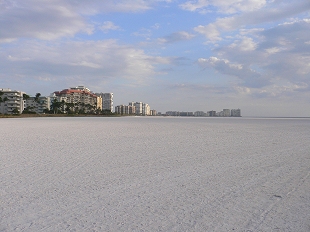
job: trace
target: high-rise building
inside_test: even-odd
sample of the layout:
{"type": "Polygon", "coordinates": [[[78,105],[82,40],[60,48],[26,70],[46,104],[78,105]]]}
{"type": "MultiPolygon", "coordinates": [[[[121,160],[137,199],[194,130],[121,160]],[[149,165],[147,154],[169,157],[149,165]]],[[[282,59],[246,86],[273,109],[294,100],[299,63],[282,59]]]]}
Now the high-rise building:
{"type": "Polygon", "coordinates": [[[231,112],[230,109],[223,109],[223,117],[227,117],[231,116],[231,112]]]}
{"type": "MultiPolygon", "coordinates": [[[[151,112],[150,107],[147,103],[137,102],[129,102],[128,106],[122,105],[116,106],[115,109],[115,113],[120,114],[131,114],[147,116],[147,115],[151,115],[151,112]]],[[[156,115],[156,111],[152,111],[153,115],[155,113],[156,115]]]]}
{"type": "Polygon", "coordinates": [[[108,110],[112,112],[113,110],[113,93],[96,93],[96,95],[101,97],[102,99],[102,110],[108,110]]]}
{"type": "Polygon", "coordinates": [[[216,111],[209,111],[208,110],[207,115],[211,117],[215,117],[216,115],[216,111]]]}
{"type": "Polygon", "coordinates": [[[231,117],[241,117],[241,110],[239,109],[232,109],[231,112],[231,117]]]}
{"type": "Polygon", "coordinates": [[[143,103],[141,102],[137,102],[133,103],[135,107],[136,113],[136,115],[143,115],[143,103]]]}
{"type": "Polygon", "coordinates": [[[23,97],[24,92],[8,89],[0,89],[0,99],[1,97],[0,104],[0,113],[3,114],[7,114],[22,113],[24,109],[24,105],[25,103],[23,97]]]}

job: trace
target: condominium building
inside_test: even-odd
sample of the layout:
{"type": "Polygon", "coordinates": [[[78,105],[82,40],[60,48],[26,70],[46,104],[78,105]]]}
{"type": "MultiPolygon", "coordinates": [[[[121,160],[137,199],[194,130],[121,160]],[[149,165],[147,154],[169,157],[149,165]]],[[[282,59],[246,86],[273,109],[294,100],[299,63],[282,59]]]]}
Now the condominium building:
{"type": "Polygon", "coordinates": [[[57,91],[52,94],[52,100],[55,99],[59,102],[72,103],[79,109],[86,109],[86,112],[93,110],[102,109],[102,100],[101,96],[98,96],[90,91],[89,89],[83,86],[79,86],[77,87],[73,87],[69,89],[65,89],[61,91],[57,91]]]}
{"type": "MultiPolygon", "coordinates": [[[[122,105],[116,106],[115,109],[115,113],[120,114],[131,114],[140,115],[144,116],[151,115],[151,112],[150,106],[146,103],[138,102],[129,102],[128,106],[122,105]]],[[[153,111],[152,114],[156,113],[156,111],[153,111]]]]}
{"type": "Polygon", "coordinates": [[[241,117],[241,110],[239,109],[232,109],[231,112],[231,117],[241,117]]]}
{"type": "Polygon", "coordinates": [[[211,110],[213,111],[208,111],[207,114],[207,116],[214,117],[216,116],[216,111],[215,111],[211,110]]]}
{"type": "Polygon", "coordinates": [[[230,117],[231,116],[231,112],[230,109],[223,109],[223,117],[230,117]]]}
{"type": "Polygon", "coordinates": [[[158,115],[156,110],[150,110],[150,115],[153,116],[157,116],[158,115]]]}
{"type": "Polygon", "coordinates": [[[0,113],[3,114],[7,114],[22,113],[22,112],[24,109],[24,103],[23,94],[25,94],[24,92],[8,89],[0,89],[0,113]]]}
{"type": "Polygon", "coordinates": [[[195,113],[194,111],[194,116],[197,117],[205,117],[208,115],[203,111],[196,111],[195,113]]]}
{"type": "Polygon", "coordinates": [[[115,112],[116,114],[127,115],[134,115],[135,113],[135,106],[127,105],[129,106],[123,105],[119,105],[115,107],[115,112]]]}
{"type": "Polygon", "coordinates": [[[113,110],[113,93],[96,93],[96,95],[102,98],[102,110],[108,110],[112,112],[113,110]]]}
{"type": "Polygon", "coordinates": [[[45,112],[45,110],[48,110],[49,112],[51,103],[50,97],[39,97],[37,98],[33,97],[29,97],[29,98],[25,100],[25,109],[29,110],[30,111],[38,113],[36,114],[41,114],[45,112]]]}
{"type": "Polygon", "coordinates": [[[151,115],[151,114],[150,110],[151,111],[150,107],[147,103],[143,103],[142,106],[142,115],[146,116],[147,115],[151,115]]]}

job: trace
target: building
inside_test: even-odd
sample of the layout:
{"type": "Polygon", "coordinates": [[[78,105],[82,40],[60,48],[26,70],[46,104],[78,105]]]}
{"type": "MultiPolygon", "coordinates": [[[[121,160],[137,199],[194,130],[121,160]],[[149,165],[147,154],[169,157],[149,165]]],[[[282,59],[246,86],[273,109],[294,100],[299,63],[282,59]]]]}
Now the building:
{"type": "Polygon", "coordinates": [[[231,112],[230,109],[223,109],[223,117],[230,117],[231,116],[231,112]]]}
{"type": "Polygon", "coordinates": [[[113,110],[113,93],[96,93],[96,95],[102,98],[102,110],[109,110],[111,113],[113,110]]]}
{"type": "Polygon", "coordinates": [[[231,109],[231,117],[241,117],[241,110],[239,109],[231,109]]]}
{"type": "Polygon", "coordinates": [[[151,113],[150,110],[151,112],[150,106],[146,103],[142,103],[142,115],[145,116],[151,115],[151,113]]]}
{"type": "Polygon", "coordinates": [[[63,112],[65,112],[66,106],[72,105],[72,107],[70,107],[76,111],[90,112],[98,109],[102,110],[102,100],[101,96],[98,96],[90,91],[89,89],[83,86],[79,86],[77,87],[73,87],[69,89],[65,89],[61,91],[57,91],[53,93],[51,99],[52,101],[56,100],[58,102],[63,102],[65,103],[62,109],[63,112]]]}
{"type": "Polygon", "coordinates": [[[36,113],[39,114],[45,113],[46,109],[48,112],[50,109],[51,102],[50,97],[39,97],[37,98],[33,97],[29,97],[29,98],[25,100],[25,109],[36,113]]]}
{"type": "Polygon", "coordinates": [[[208,111],[207,114],[209,117],[215,117],[216,115],[216,111],[208,111]]]}
{"type": "Polygon", "coordinates": [[[196,111],[194,114],[195,117],[205,117],[208,115],[203,111],[196,111]]]}
{"type": "Polygon", "coordinates": [[[156,110],[150,110],[150,115],[153,116],[157,116],[158,115],[156,110]]]}
{"type": "Polygon", "coordinates": [[[3,114],[7,114],[22,113],[24,109],[24,105],[25,103],[23,97],[24,92],[8,89],[0,89],[0,113],[3,114]]]}
{"type": "Polygon", "coordinates": [[[151,115],[155,113],[156,115],[156,111],[154,109],[152,113],[151,112],[150,106],[146,103],[138,102],[129,102],[128,106],[122,105],[120,105],[115,107],[115,113],[120,114],[126,114],[133,115],[131,114],[145,116],[151,115]]]}
{"type": "Polygon", "coordinates": [[[135,114],[138,115],[142,115],[143,109],[143,103],[141,102],[130,102],[129,105],[134,106],[135,106],[135,114]]]}
{"type": "Polygon", "coordinates": [[[115,112],[116,114],[127,115],[135,115],[135,106],[129,105],[128,106],[124,105],[119,105],[115,107],[115,112]]]}
{"type": "Polygon", "coordinates": [[[166,114],[168,116],[180,116],[180,112],[178,111],[167,111],[166,114]]]}

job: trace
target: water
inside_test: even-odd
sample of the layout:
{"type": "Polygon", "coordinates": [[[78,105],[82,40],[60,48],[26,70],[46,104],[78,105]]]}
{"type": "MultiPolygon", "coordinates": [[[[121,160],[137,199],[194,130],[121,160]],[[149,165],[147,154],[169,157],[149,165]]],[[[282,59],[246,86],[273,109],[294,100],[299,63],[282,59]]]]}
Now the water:
{"type": "Polygon", "coordinates": [[[120,118],[26,118],[0,119],[0,154],[0,231],[62,231],[66,230],[87,231],[255,231],[310,231],[310,225],[310,151],[310,119],[222,118],[125,117],[120,118]]]}

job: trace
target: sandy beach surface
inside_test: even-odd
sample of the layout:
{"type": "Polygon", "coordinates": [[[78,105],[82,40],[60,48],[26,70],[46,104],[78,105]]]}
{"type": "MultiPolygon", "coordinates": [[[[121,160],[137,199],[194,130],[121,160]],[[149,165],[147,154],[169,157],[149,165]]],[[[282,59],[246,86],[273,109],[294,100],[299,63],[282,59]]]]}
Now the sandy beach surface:
{"type": "Polygon", "coordinates": [[[0,120],[0,231],[282,231],[291,231],[306,232],[310,231],[310,119],[284,118],[211,118],[134,117],[123,117],[119,118],[9,118],[0,120]]]}

